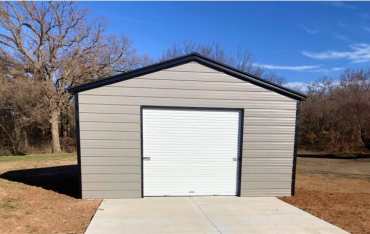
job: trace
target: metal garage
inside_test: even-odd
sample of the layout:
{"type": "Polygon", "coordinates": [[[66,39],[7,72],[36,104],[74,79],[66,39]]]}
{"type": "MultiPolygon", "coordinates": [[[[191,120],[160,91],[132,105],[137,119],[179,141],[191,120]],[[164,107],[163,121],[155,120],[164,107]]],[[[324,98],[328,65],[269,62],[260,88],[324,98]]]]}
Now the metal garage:
{"type": "Polygon", "coordinates": [[[148,196],[197,196],[202,195],[275,196],[290,195],[294,193],[296,122],[299,101],[305,99],[304,95],[196,54],[192,54],[72,88],[69,91],[75,94],[78,155],[81,178],[82,198],[130,198],[148,196]]]}

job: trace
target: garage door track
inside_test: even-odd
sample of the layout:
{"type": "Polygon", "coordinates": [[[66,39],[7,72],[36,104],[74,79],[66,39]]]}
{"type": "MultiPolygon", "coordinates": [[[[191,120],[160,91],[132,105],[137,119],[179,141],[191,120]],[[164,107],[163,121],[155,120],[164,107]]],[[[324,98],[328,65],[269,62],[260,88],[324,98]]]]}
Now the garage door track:
{"type": "Polygon", "coordinates": [[[114,234],[167,234],[171,233],[176,234],[188,234],[192,233],[215,234],[264,233],[285,234],[290,233],[341,234],[348,233],[341,229],[307,213],[276,198],[259,198],[221,197],[163,197],[149,198],[141,199],[107,199],[102,202],[91,222],[86,232],[88,234],[103,234],[107,233],[114,234]]]}

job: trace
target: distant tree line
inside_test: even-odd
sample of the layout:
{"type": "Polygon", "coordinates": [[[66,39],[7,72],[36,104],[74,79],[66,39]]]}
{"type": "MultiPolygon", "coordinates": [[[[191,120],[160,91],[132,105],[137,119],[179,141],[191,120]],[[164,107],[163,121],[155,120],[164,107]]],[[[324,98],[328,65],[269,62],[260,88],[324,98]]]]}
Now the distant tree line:
{"type": "Polygon", "coordinates": [[[307,100],[302,103],[299,124],[300,142],[300,147],[306,149],[336,152],[348,152],[370,150],[370,72],[363,70],[348,70],[343,73],[338,80],[328,79],[322,79],[311,84],[307,88],[307,100]]]}
{"type": "MultiPolygon", "coordinates": [[[[0,2],[0,155],[30,153],[40,151],[60,152],[61,151],[74,151],[74,109],[71,95],[66,92],[66,88],[103,77],[137,68],[155,62],[147,56],[138,54],[128,39],[124,37],[120,38],[106,33],[100,21],[89,22],[86,11],[69,2],[0,2]]],[[[303,149],[334,151],[355,151],[370,148],[370,111],[369,72],[361,71],[346,71],[338,81],[323,79],[308,86],[307,91],[308,99],[301,104],[300,131],[300,145],[303,149]]],[[[235,54],[227,53],[216,44],[205,45],[192,42],[186,42],[171,47],[164,52],[160,60],[164,60],[193,52],[197,52],[213,59],[279,84],[284,83],[284,79],[253,65],[253,59],[247,51],[241,51],[235,54]]]]}

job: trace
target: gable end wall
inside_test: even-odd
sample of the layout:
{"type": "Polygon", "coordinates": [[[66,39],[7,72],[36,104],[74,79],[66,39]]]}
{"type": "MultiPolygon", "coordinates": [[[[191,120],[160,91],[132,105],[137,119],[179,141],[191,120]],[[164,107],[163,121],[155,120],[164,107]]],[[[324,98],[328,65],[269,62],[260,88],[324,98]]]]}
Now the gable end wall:
{"type": "Polygon", "coordinates": [[[294,146],[296,110],[297,101],[293,99],[230,76],[194,62],[186,64],[90,90],[79,93],[79,108],[82,194],[82,198],[126,198],[141,197],[141,161],[140,106],[172,106],[195,107],[233,108],[244,108],[244,115],[241,184],[241,196],[283,196],[291,194],[292,173],[294,146]]]}

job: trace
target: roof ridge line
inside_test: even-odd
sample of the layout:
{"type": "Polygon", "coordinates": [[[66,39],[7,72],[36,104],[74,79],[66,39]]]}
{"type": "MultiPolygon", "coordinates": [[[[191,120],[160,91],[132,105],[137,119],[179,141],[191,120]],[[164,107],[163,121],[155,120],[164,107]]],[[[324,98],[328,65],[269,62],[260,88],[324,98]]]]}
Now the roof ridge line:
{"type": "Polygon", "coordinates": [[[246,81],[289,97],[293,98],[297,100],[304,100],[306,97],[306,95],[294,90],[274,83],[261,78],[255,75],[242,71],[231,66],[208,58],[203,56],[198,53],[194,52],[192,53],[156,63],[143,67],[104,78],[76,86],[68,88],[67,91],[71,93],[76,93],[103,86],[126,80],[134,78],[143,75],[155,72],[161,70],[184,64],[190,62],[194,61],[213,69],[227,74],[236,78],[246,81]]]}

